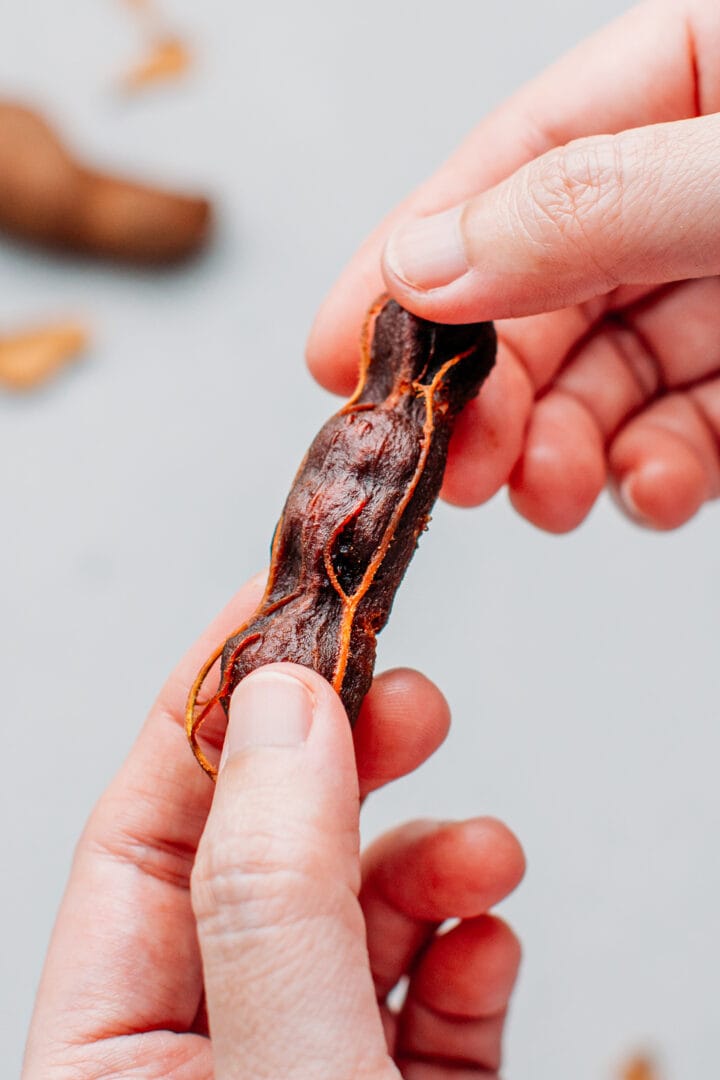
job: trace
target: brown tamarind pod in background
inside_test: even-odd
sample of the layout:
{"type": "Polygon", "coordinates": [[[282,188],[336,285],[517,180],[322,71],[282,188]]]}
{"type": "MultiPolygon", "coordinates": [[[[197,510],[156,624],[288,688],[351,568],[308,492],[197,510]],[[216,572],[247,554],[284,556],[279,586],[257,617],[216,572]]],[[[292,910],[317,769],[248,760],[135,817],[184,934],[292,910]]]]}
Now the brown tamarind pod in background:
{"type": "Polygon", "coordinates": [[[371,310],[366,337],[376,315],[371,347],[365,346],[359,386],[350,401],[324,425],[312,443],[296,477],[275,532],[266,591],[255,614],[217,649],[200,671],[187,701],[186,730],[196,758],[212,777],[217,772],[198,742],[200,729],[218,703],[226,713],[231,693],[242,678],[255,668],[274,661],[291,661],[319,671],[336,689],[353,724],[372,679],[377,635],[387,621],[395,594],[415,550],[441,486],[450,438],[458,412],[477,392],[493,366],[497,341],[492,323],[451,326],[422,321],[389,299],[371,310]],[[220,662],[219,688],[204,700],[200,700],[203,686],[220,662]]]}
{"type": "Polygon", "coordinates": [[[111,259],[143,264],[173,263],[195,254],[204,244],[209,234],[211,207],[205,198],[166,191],[94,170],[76,160],[44,119],[29,108],[13,103],[0,102],[0,231],[50,248],[71,250],[111,259]]]}

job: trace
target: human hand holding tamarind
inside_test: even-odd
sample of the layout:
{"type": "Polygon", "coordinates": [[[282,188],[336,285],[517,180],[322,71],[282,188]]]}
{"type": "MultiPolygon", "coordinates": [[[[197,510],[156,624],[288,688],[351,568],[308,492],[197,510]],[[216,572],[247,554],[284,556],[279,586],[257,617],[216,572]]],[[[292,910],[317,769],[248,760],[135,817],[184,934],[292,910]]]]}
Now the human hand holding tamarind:
{"type": "Polygon", "coordinates": [[[498,364],[480,398],[463,412],[451,445],[443,494],[453,503],[468,506],[484,502],[506,483],[514,508],[537,526],[559,534],[580,524],[608,482],[631,518],[657,529],[677,528],[720,491],[720,184],[720,8],[715,0],[646,0],[575,49],[481,122],[455,154],[374,231],[349,265],[318,315],[308,347],[308,363],[321,384],[342,394],[351,386],[357,366],[357,334],[367,302],[383,287],[402,305],[423,318],[450,323],[493,318],[499,334],[498,364]]]}
{"type": "Polygon", "coordinates": [[[317,673],[293,664],[275,664],[249,674],[232,697],[226,759],[214,788],[188,753],[182,724],[187,688],[205,654],[256,608],[264,586],[259,577],[246,585],[182,662],[163,689],[125,765],[97,806],[81,838],[44,968],[26,1053],[23,1080],[154,1075],[201,1080],[264,1076],[290,1078],[360,1076],[373,1080],[440,1079],[450,1061],[496,1074],[508,1006],[519,967],[520,945],[509,926],[488,912],[520,882],[525,862],[512,832],[493,818],[404,824],[378,839],[361,858],[358,827],[360,799],[420,765],[443,740],[449,725],[449,709],[440,691],[420,673],[401,668],[378,676],[365,699],[353,733],[338,695],[317,673]],[[410,980],[406,1000],[398,1010],[388,1004],[388,993],[406,974],[410,980]],[[449,917],[459,920],[446,934],[436,930],[449,917]]]}
{"type": "Polygon", "coordinates": [[[213,777],[217,770],[199,742],[206,726],[213,732],[236,684],[256,668],[274,661],[290,661],[312,668],[327,679],[340,696],[352,725],[372,681],[377,635],[386,624],[396,593],[424,530],[441,486],[451,432],[464,406],[476,397],[495,362],[496,338],[492,323],[446,326],[419,319],[383,296],[369,310],[363,335],[363,364],[355,395],[316,435],[298,471],[274,535],[266,593],[254,615],[214,650],[199,672],[189,695],[186,720],[188,737],[199,763],[213,777]],[[208,694],[208,686],[219,673],[217,688],[208,694]]]}

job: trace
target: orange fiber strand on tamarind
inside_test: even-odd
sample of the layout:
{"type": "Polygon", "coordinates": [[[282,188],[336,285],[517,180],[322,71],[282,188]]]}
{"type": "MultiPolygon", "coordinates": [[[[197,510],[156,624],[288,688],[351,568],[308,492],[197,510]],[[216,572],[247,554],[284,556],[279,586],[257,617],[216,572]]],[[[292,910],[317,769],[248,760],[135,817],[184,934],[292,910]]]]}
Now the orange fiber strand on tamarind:
{"type": "Polygon", "coordinates": [[[458,412],[476,395],[495,362],[496,336],[491,322],[450,327],[425,321],[402,309],[395,301],[383,299],[372,308],[366,326],[360,382],[351,400],[324,425],[312,443],[297,474],[275,532],[266,591],[256,612],[206,662],[192,687],[186,710],[186,731],[196,758],[212,777],[216,771],[198,743],[201,727],[217,704],[227,711],[230,695],[239,681],[253,669],[273,661],[291,661],[318,670],[337,690],[353,724],[372,679],[377,635],[388,620],[395,594],[411,560],[441,486],[450,438],[458,412]],[[219,688],[202,699],[203,688],[220,660],[219,688]]]}

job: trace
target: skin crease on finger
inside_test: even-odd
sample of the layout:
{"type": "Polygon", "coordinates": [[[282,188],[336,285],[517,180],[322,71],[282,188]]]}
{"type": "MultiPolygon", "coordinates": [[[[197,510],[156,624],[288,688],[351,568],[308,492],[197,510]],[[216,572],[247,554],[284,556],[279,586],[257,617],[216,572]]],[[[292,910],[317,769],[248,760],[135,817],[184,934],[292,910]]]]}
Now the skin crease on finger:
{"type": "MultiPolygon", "coordinates": [[[[403,825],[373,842],[363,859],[363,882],[360,897],[366,921],[369,959],[378,1000],[381,1004],[405,972],[416,970],[416,957],[426,956],[434,947],[436,931],[449,916],[475,923],[503,896],[507,895],[522,881],[526,862],[517,840],[502,823],[490,818],[479,818],[465,822],[445,823],[418,821],[403,825]]],[[[508,930],[512,947],[502,948],[495,967],[487,966],[482,949],[472,954],[465,950],[468,965],[465,977],[466,993],[459,989],[455,1002],[457,1016],[478,1018],[478,994],[496,995],[495,1006],[512,985],[517,971],[518,945],[508,930]]],[[[406,1049],[412,1044],[417,1054],[421,1043],[447,1036],[456,1042],[463,1037],[467,1050],[469,1041],[483,1040],[483,1032],[459,1031],[436,1010],[439,1003],[430,995],[426,1006],[419,1010],[412,1005],[398,1015],[383,1011],[390,1044],[400,1037],[406,1049]]],[[[407,1002],[418,1000],[410,993],[407,1002]]]]}
{"type": "Polygon", "coordinates": [[[495,185],[530,160],[573,139],[712,112],[719,107],[709,88],[717,84],[717,47],[720,37],[712,3],[676,3],[672,0],[651,0],[634,8],[587,40],[518,92],[481,123],[442,167],[377,227],[352,260],[319,311],[308,342],[307,357],[312,372],[324,386],[338,393],[349,393],[355,382],[360,328],[369,303],[384,286],[379,258],[387,238],[397,223],[439,212],[495,185]],[[702,84],[702,109],[698,105],[697,82],[702,84]]]}
{"type": "Polygon", "coordinates": [[[397,1049],[400,1057],[437,1058],[487,1069],[498,1069],[501,1059],[502,1037],[507,1006],[517,977],[520,960],[520,947],[512,931],[500,919],[484,916],[478,919],[464,922],[448,932],[437,937],[423,954],[410,980],[407,998],[398,1021],[397,1049]]]}
{"type": "Polygon", "coordinates": [[[506,1006],[517,974],[520,948],[514,935],[502,922],[484,915],[500,894],[506,895],[522,880],[525,859],[516,839],[501,822],[487,817],[464,822],[416,821],[399,827],[373,843],[364,857],[361,898],[367,927],[369,957],[378,999],[383,1004],[388,993],[406,971],[412,972],[406,1000],[399,1013],[383,1012],[389,1043],[395,1046],[403,1069],[409,1059],[445,1059],[498,1067],[506,1006]],[[435,933],[449,913],[463,919],[451,933],[435,933]],[[446,963],[459,977],[454,989],[440,971],[446,963]]]}
{"type": "MultiPolygon", "coordinates": [[[[626,513],[641,524],[673,529],[715,494],[718,454],[698,451],[695,422],[675,432],[677,439],[658,438],[653,402],[678,380],[694,406],[698,389],[718,371],[713,278],[675,288],[614,289],[590,304],[499,322],[499,363],[479,400],[467,411],[451,447],[443,495],[458,505],[476,505],[509,480],[512,503],[535,524],[554,532],[565,532],[582,522],[608,478],[626,513]],[[563,375],[574,364],[577,369],[597,343],[631,367],[623,407],[609,431],[599,379],[585,378],[580,398],[585,420],[574,401],[577,377],[563,375]],[[648,398],[642,386],[640,367],[659,368],[664,376],[648,398]],[[553,408],[542,404],[555,379],[566,389],[553,408]],[[666,323],[665,333],[646,331],[646,320],[666,323]],[[697,329],[692,340],[682,329],[689,320],[697,329]],[[639,378],[647,412],[637,405],[639,378]],[[674,372],[662,353],[674,353],[674,372]],[[537,406],[528,394],[528,385],[541,399],[537,406]]],[[[570,54],[481,124],[449,162],[376,230],[344,273],[318,316],[308,347],[308,362],[315,375],[328,387],[345,390],[355,364],[357,327],[366,304],[381,287],[379,255],[392,228],[399,222],[436,212],[490,187],[541,153],[579,138],[658,124],[655,154],[676,165],[676,186],[687,200],[715,189],[713,184],[696,185],[697,167],[689,180],[685,160],[695,154],[703,172],[716,154],[718,127],[712,115],[720,106],[720,10],[706,0],[681,3],[651,0],[628,13],[570,54]],[[664,139],[679,139],[675,153],[664,139]]],[[[423,295],[408,289],[390,273],[385,282],[399,301],[419,313],[441,320],[503,314],[489,295],[486,306],[460,311],[446,289],[423,295]]],[[[640,226],[655,217],[660,225],[647,233],[651,242],[662,238],[662,224],[673,215],[660,194],[643,196],[644,148],[631,132],[624,137],[638,172],[637,199],[625,199],[624,221],[633,211],[640,226]]],[[[700,245],[672,247],[679,276],[714,271],[706,207],[693,217],[703,234],[700,245]]],[[[654,255],[638,246],[639,276],[653,282],[652,268],[665,253],[661,242],[654,255]]],[[[582,179],[587,142],[575,145],[574,172],[580,171],[579,195],[593,191],[582,179]]],[[[614,142],[606,140],[611,157],[595,159],[599,177],[613,176],[614,142]]],[[[598,278],[599,292],[617,279],[612,268],[598,278]]],[[[567,169],[572,161],[563,150],[547,158],[567,169]]],[[[528,308],[536,311],[537,289],[525,292],[528,308]]],[[[689,410],[673,405],[680,425],[689,410]]],[[[710,432],[716,445],[720,428],[711,420],[710,432]]],[[[705,395],[704,415],[716,416],[705,395]]],[[[487,244],[487,229],[478,229],[477,236],[487,244]]],[[[613,216],[600,205],[604,224],[613,216]]],[[[550,272],[541,281],[560,283],[550,272]]],[[[491,256],[499,250],[500,239],[490,247],[491,256]]]]}

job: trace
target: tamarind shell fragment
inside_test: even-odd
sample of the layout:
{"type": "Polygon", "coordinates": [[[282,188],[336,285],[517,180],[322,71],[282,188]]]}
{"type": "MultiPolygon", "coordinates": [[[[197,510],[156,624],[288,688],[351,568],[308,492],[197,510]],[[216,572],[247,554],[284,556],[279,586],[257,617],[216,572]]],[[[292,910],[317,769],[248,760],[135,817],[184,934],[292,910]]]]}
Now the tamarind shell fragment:
{"type": "Polygon", "coordinates": [[[208,660],[191,691],[187,712],[187,731],[195,756],[211,776],[216,772],[197,743],[198,732],[213,706],[219,702],[226,712],[233,689],[251,671],[270,662],[290,661],[315,669],[329,681],[341,697],[352,725],[372,681],[377,635],[387,622],[394,598],[440,490],[450,437],[459,412],[478,392],[495,362],[496,338],[492,323],[450,326],[424,321],[387,299],[370,312],[369,328],[375,315],[371,348],[366,346],[358,389],[345,406],[322,427],[301,464],[276,529],[266,590],[258,609],[208,660]],[[220,687],[206,702],[197,700],[202,686],[217,660],[221,659],[220,687]]]}

